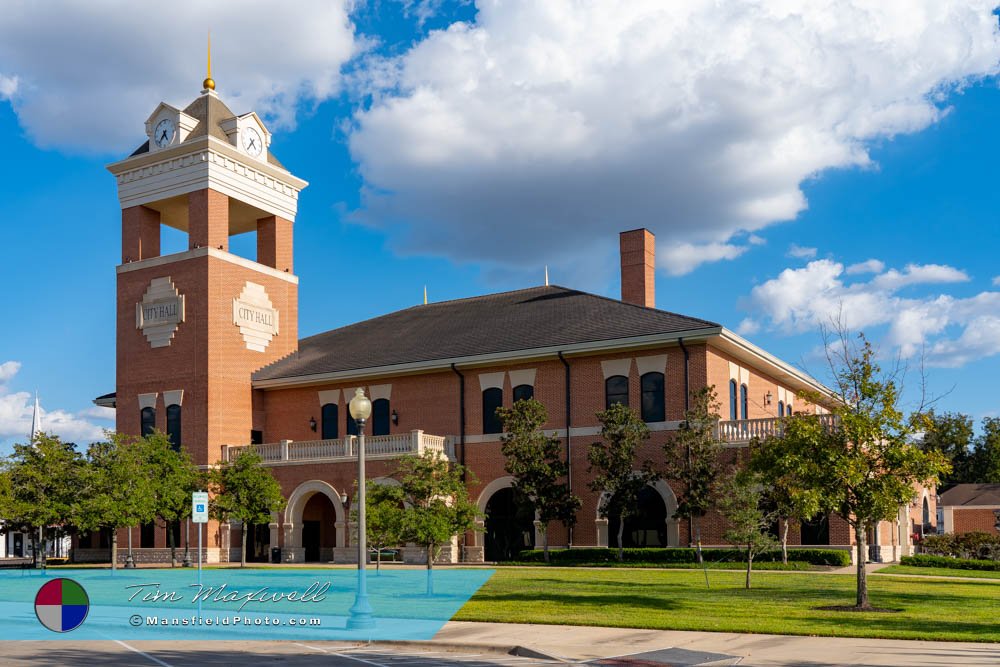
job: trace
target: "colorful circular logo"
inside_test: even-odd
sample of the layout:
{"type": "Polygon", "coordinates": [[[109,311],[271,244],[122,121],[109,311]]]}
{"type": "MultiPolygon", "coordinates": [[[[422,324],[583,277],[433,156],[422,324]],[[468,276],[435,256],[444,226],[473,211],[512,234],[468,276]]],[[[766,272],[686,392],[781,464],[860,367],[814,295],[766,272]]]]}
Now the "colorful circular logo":
{"type": "Polygon", "coordinates": [[[84,588],[74,580],[66,578],[58,578],[47,582],[38,590],[35,600],[35,612],[40,623],[50,630],[61,633],[71,631],[82,625],[89,612],[89,598],[84,588]]]}

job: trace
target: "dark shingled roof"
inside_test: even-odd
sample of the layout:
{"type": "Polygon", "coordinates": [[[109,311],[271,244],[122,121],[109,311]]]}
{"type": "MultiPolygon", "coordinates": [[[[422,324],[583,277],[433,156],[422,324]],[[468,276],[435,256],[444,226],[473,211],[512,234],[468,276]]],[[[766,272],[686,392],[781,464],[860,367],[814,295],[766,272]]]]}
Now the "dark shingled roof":
{"type": "MultiPolygon", "coordinates": [[[[199,121],[185,141],[206,136],[211,136],[226,143],[230,143],[229,138],[220,126],[221,122],[236,116],[216,95],[204,94],[197,98],[182,111],[199,121]]],[[[132,153],[130,157],[149,152],[149,141],[147,140],[132,153]]],[[[267,156],[267,162],[279,168],[286,169],[268,149],[267,156]]]]}
{"type": "Polygon", "coordinates": [[[958,484],[941,494],[941,505],[950,506],[967,506],[1000,505],[1000,484],[958,484]]]}
{"type": "Polygon", "coordinates": [[[558,286],[547,286],[417,306],[302,339],[297,352],[256,372],[255,381],[406,364],[420,362],[619,339],[646,335],[674,333],[721,326],[716,323],[640,306],[558,286]]]}

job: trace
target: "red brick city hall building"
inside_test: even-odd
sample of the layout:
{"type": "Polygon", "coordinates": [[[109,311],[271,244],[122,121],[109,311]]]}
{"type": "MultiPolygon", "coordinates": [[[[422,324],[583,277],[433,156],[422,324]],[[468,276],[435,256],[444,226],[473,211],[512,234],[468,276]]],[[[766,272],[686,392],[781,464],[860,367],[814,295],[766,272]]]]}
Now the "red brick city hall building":
{"type": "MultiPolygon", "coordinates": [[[[298,196],[307,183],[291,174],[269,151],[270,133],[256,113],[233,114],[209,87],[184,110],[161,103],[145,123],[148,140],[129,157],[108,167],[117,180],[122,214],[122,254],[117,270],[117,371],[115,392],[95,401],[117,408],[117,430],[135,435],[160,428],[204,466],[227,460],[243,447],[255,446],[282,486],[288,505],[269,525],[249,526],[249,559],[264,560],[276,546],[285,562],[348,561],[352,558],[350,512],[340,498],[350,496],[355,483],[357,438],[346,404],[360,386],[374,403],[365,444],[371,478],[391,475],[398,456],[435,450],[468,467],[476,476],[468,491],[486,516],[484,530],[458,536],[440,557],[447,562],[494,560],[533,545],[538,538],[531,517],[517,512],[500,448],[501,427],[494,409],[532,395],[548,408],[549,428],[562,440],[571,464],[570,483],[583,502],[572,536],[558,524],[550,528],[552,546],[605,546],[618,527],[598,515],[599,496],[588,489],[586,449],[600,434],[596,413],[618,400],[635,408],[653,433],[641,457],[662,460],[662,445],[680,425],[688,392],[714,384],[721,404],[720,432],[727,447],[745,447],[751,435],[767,433],[783,415],[826,411],[796,397],[802,390],[826,392],[818,382],[717,323],[655,309],[653,234],[643,229],[621,233],[621,301],[558,286],[546,286],[417,306],[302,339],[298,337],[298,282],[293,263],[293,232],[298,196]],[[161,225],[187,232],[188,250],[160,255],[161,225]],[[228,252],[230,236],[256,231],[256,262],[228,252]]],[[[627,545],[657,546],[689,545],[692,536],[687,522],[674,520],[676,486],[660,480],[641,496],[639,514],[628,521],[624,532],[627,545]]],[[[870,536],[885,559],[911,551],[912,522],[921,517],[916,503],[870,536]]],[[[849,547],[853,539],[847,524],[835,517],[792,527],[790,543],[849,547]]],[[[239,560],[240,526],[209,524],[206,557],[209,561],[239,560]]],[[[138,561],[166,559],[164,527],[135,527],[132,537],[138,561]]],[[[105,536],[91,535],[75,547],[77,560],[106,559],[105,536]]],[[[705,544],[722,544],[722,520],[710,514],[702,524],[705,544]]]]}

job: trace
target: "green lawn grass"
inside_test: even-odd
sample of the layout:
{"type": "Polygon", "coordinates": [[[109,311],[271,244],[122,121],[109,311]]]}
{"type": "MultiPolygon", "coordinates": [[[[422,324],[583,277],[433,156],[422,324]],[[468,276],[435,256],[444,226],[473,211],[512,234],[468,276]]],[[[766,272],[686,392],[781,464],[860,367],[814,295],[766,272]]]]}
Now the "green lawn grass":
{"type": "Polygon", "coordinates": [[[967,641],[1000,641],[1000,597],[994,584],[881,576],[869,578],[871,601],[875,606],[901,610],[896,613],[826,611],[816,607],[854,604],[854,576],[847,575],[762,572],[754,575],[754,589],[744,590],[742,573],[709,570],[710,589],[706,589],[704,572],[677,570],[548,568],[498,569],[490,581],[460,610],[453,620],[604,626],[657,629],[967,641]]]}
{"type": "Polygon", "coordinates": [[[899,574],[916,575],[940,577],[964,577],[971,578],[1000,580],[1000,571],[991,571],[971,570],[951,568],[906,566],[902,565],[894,565],[878,570],[878,574],[899,574]]]}

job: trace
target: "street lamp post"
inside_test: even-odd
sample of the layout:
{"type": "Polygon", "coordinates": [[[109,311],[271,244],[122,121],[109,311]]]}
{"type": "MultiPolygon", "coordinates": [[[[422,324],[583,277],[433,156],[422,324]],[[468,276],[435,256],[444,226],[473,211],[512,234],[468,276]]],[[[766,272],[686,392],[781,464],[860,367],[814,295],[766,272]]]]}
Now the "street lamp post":
{"type": "Polygon", "coordinates": [[[355,602],[351,608],[347,624],[347,629],[366,629],[374,627],[375,622],[367,596],[366,565],[367,555],[366,532],[365,442],[364,429],[365,423],[371,412],[371,402],[364,394],[363,388],[357,388],[354,397],[350,400],[349,407],[350,416],[356,421],[359,436],[358,457],[358,569],[358,587],[355,602]]]}

